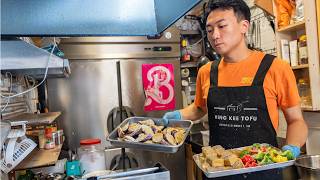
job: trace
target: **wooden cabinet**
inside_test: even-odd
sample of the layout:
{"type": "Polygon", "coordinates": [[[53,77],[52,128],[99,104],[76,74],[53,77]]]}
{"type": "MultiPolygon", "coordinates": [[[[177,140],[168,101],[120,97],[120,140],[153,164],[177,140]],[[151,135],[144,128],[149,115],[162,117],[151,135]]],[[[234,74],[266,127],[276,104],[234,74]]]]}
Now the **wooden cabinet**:
{"type": "Polygon", "coordinates": [[[320,111],[320,79],[319,56],[319,39],[318,32],[317,21],[317,11],[316,0],[304,0],[304,20],[287,26],[279,29],[277,26],[278,15],[276,10],[275,1],[273,2],[274,6],[276,18],[276,32],[277,56],[283,59],[282,54],[281,40],[289,40],[287,41],[297,40],[300,36],[305,34],[307,37],[307,44],[308,64],[293,66],[292,67],[298,83],[299,79],[306,79],[309,85],[310,89],[311,101],[310,105],[306,105],[302,104],[302,109],[308,111],[320,111]]]}

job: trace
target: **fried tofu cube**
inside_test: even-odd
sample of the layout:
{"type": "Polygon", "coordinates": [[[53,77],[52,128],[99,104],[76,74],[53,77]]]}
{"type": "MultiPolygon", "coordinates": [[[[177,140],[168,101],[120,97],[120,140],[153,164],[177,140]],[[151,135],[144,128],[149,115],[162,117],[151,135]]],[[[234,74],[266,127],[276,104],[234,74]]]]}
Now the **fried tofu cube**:
{"type": "Polygon", "coordinates": [[[231,152],[232,151],[226,150],[223,152],[222,151],[221,158],[222,158],[226,160],[227,159],[232,156],[238,157],[231,152]]]}
{"type": "Polygon", "coordinates": [[[215,168],[218,167],[224,167],[224,160],[220,158],[216,158],[212,159],[207,159],[207,161],[210,165],[210,166],[215,168]]]}
{"type": "Polygon", "coordinates": [[[205,162],[201,164],[202,168],[206,171],[208,170],[209,167],[210,169],[210,165],[206,162],[205,162]]]}
{"type": "Polygon", "coordinates": [[[212,146],[212,149],[216,150],[217,149],[223,149],[224,151],[224,148],[220,145],[214,145],[216,146],[212,146]]]}
{"type": "Polygon", "coordinates": [[[221,157],[224,152],[225,152],[225,150],[222,146],[218,145],[214,146],[211,148],[217,153],[218,157],[221,157]]]}
{"type": "Polygon", "coordinates": [[[239,168],[244,168],[244,165],[240,158],[239,158],[233,162],[232,168],[238,169],[239,168]]]}
{"type": "Polygon", "coordinates": [[[228,166],[233,166],[239,159],[240,161],[242,160],[237,157],[238,156],[233,155],[231,156],[226,159],[225,160],[225,165],[228,166]]]}
{"type": "Polygon", "coordinates": [[[202,152],[204,156],[204,157],[213,156],[217,156],[216,152],[210,147],[208,148],[202,148],[202,152]]]}

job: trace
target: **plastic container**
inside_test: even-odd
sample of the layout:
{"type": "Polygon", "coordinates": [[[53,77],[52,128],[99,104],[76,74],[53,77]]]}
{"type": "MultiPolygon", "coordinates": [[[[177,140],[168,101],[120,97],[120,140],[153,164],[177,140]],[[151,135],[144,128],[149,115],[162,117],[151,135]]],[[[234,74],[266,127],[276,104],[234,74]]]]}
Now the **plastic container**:
{"type": "Polygon", "coordinates": [[[40,149],[44,149],[46,143],[46,139],[44,130],[39,130],[38,134],[39,146],[40,149]]]}
{"type": "Polygon", "coordinates": [[[298,84],[297,84],[300,97],[301,101],[301,104],[305,106],[311,106],[311,93],[309,84],[307,80],[303,79],[299,79],[298,84]]]}
{"type": "Polygon", "coordinates": [[[79,159],[82,173],[85,174],[95,171],[104,170],[106,169],[105,162],[105,157],[104,150],[101,145],[101,140],[99,139],[82,139],[84,140],[80,140],[80,147],[78,150],[79,159]]]}
{"type": "Polygon", "coordinates": [[[203,145],[204,146],[209,146],[209,130],[205,131],[200,131],[202,135],[203,145]]]}

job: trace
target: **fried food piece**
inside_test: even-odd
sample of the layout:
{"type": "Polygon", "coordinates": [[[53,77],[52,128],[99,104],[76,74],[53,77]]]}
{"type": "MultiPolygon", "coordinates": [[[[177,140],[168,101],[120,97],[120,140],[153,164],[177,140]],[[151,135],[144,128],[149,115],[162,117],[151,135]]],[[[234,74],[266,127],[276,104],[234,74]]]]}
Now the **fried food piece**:
{"type": "Polygon", "coordinates": [[[233,166],[236,162],[240,160],[241,162],[241,159],[234,155],[232,156],[228,157],[230,158],[225,159],[225,165],[228,166],[233,166]]]}
{"type": "Polygon", "coordinates": [[[230,150],[226,150],[222,152],[221,157],[222,158],[226,160],[227,159],[229,159],[227,158],[233,156],[237,157],[237,156],[233,154],[230,150]]]}
{"type": "Polygon", "coordinates": [[[155,125],[154,121],[151,119],[146,119],[148,120],[139,121],[140,124],[146,125],[150,126],[155,125]]]}
{"type": "Polygon", "coordinates": [[[176,145],[177,144],[174,138],[171,134],[165,134],[165,138],[169,144],[174,145],[176,145]]]}
{"type": "Polygon", "coordinates": [[[215,168],[218,167],[224,167],[224,160],[220,158],[210,157],[208,159],[207,157],[207,162],[208,162],[210,166],[215,168]]]}
{"type": "Polygon", "coordinates": [[[239,157],[238,159],[236,159],[233,163],[232,168],[236,169],[243,168],[245,167],[243,163],[239,157]]]}
{"type": "Polygon", "coordinates": [[[175,133],[174,135],[175,141],[176,139],[177,144],[179,144],[183,141],[184,135],[184,131],[179,131],[175,133]]]}
{"type": "Polygon", "coordinates": [[[152,141],[156,143],[160,143],[163,139],[163,134],[161,133],[156,133],[154,136],[153,134],[152,141]]]}
{"type": "Polygon", "coordinates": [[[202,147],[202,152],[204,156],[205,157],[212,156],[217,157],[217,154],[214,149],[213,149],[209,146],[205,147],[202,147]]]}
{"type": "Polygon", "coordinates": [[[210,169],[210,165],[206,162],[205,162],[201,164],[202,168],[206,171],[208,170],[209,167],[210,169]]]}
{"type": "Polygon", "coordinates": [[[212,149],[214,149],[218,156],[219,157],[221,157],[225,150],[221,145],[215,145],[217,146],[213,146],[212,149]]]}

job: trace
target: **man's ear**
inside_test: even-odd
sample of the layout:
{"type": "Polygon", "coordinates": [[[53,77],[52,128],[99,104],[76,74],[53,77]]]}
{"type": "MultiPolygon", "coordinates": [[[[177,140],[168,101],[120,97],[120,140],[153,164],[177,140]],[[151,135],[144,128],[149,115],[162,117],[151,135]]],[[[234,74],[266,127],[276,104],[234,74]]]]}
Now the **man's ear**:
{"type": "Polygon", "coordinates": [[[241,27],[240,28],[241,33],[246,34],[249,29],[250,25],[250,22],[247,20],[242,20],[240,24],[241,27]]]}

